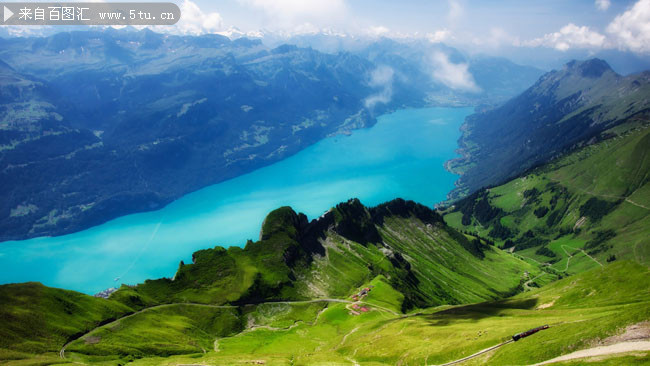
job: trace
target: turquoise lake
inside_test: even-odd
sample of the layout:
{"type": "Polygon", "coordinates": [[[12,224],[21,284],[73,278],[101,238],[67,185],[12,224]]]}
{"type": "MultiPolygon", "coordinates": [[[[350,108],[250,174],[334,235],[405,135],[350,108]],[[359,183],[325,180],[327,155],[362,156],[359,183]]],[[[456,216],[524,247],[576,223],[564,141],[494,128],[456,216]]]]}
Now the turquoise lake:
{"type": "Polygon", "coordinates": [[[180,260],[191,263],[191,254],[199,249],[217,246],[243,246],[248,239],[258,240],[260,225],[268,211],[288,205],[312,219],[319,216],[337,203],[356,197],[369,207],[399,197],[431,206],[445,199],[458,177],[444,170],[444,162],[455,157],[461,124],[473,108],[428,108],[402,110],[379,117],[378,122],[374,127],[353,132],[351,136],[338,136],[325,139],[282,161],[240,177],[208,187],[180,198],[159,211],[128,215],[80,232],[58,237],[47,237],[0,243],[0,283],[37,281],[49,286],[70,289],[90,294],[122,284],[136,284],[148,278],[172,277],[180,260]]]}

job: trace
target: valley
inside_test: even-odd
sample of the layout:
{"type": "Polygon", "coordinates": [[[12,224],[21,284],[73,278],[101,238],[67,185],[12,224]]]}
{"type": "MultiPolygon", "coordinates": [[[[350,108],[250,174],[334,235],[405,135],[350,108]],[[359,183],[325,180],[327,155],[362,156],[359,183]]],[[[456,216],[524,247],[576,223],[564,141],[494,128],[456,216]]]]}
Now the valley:
{"type": "Polygon", "coordinates": [[[464,365],[572,364],[586,362],[608,365],[644,364],[650,361],[646,345],[650,336],[650,275],[647,262],[647,198],[642,193],[647,182],[647,118],[641,114],[606,132],[607,139],[578,149],[505,184],[472,195],[444,211],[435,211],[411,201],[395,200],[368,209],[355,199],[338,205],[314,221],[286,206],[271,212],[263,222],[259,240],[240,247],[206,249],[193,253],[191,263],[181,262],[173,279],[148,280],[136,286],[123,286],[106,300],[32,283],[0,286],[0,316],[6,324],[1,330],[0,355],[8,365],[74,363],[98,365],[208,365],[259,364],[279,365],[323,363],[370,365],[416,364],[441,365],[465,359],[464,365]],[[507,342],[513,334],[547,324],[548,329],[515,342],[507,342]],[[592,198],[614,199],[615,205],[601,205],[592,198]],[[502,226],[512,237],[499,238],[502,226]],[[615,235],[602,233],[615,224],[615,235]],[[550,207],[540,220],[540,207],[550,207]],[[543,217],[557,216],[551,223],[543,217]]]}
{"type": "MultiPolygon", "coordinates": [[[[332,29],[290,35],[272,32],[244,33],[233,27],[226,32],[157,33],[148,28],[93,28],[0,37],[0,184],[0,365],[198,366],[263,365],[445,366],[458,365],[650,365],[650,71],[637,72],[643,52],[626,51],[613,35],[634,19],[627,15],[646,0],[641,0],[615,18],[604,33],[572,24],[527,42],[491,27],[490,40],[462,39],[454,20],[464,15],[463,4],[449,1],[448,26],[433,33],[406,35],[378,26],[369,28],[373,35],[335,33],[332,29]],[[512,48],[554,48],[557,67],[547,72],[500,57],[512,48]],[[576,42],[587,43],[589,59],[571,60],[576,42]],[[620,75],[598,53],[637,71],[620,75]],[[563,39],[571,31],[585,36],[563,39]],[[498,51],[483,53],[483,43],[498,51]]],[[[222,27],[220,13],[204,13],[191,1],[181,5],[201,27],[222,27]]],[[[622,5],[596,1],[600,19],[610,6],[620,12],[622,5]]],[[[16,31],[3,25],[0,35],[16,31]]]]}

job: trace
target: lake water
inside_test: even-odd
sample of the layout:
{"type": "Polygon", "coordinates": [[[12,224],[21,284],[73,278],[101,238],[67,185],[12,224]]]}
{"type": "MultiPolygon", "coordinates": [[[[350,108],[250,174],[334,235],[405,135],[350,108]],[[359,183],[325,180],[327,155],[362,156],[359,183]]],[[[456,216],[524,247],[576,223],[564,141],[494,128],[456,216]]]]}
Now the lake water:
{"type": "Polygon", "coordinates": [[[465,117],[472,112],[472,108],[428,108],[403,110],[380,117],[373,128],[355,131],[351,136],[338,136],[325,139],[282,161],[228,181],[188,194],[158,211],[128,215],[78,233],[61,236],[0,243],[0,283],[39,281],[46,285],[75,290],[91,294],[122,283],[135,284],[147,279],[173,276],[180,260],[190,262],[193,251],[218,245],[224,246],[244,245],[247,239],[257,240],[261,223],[268,212],[278,207],[288,205],[312,218],[317,217],[336,204],[354,197],[371,206],[399,197],[413,200],[430,206],[445,199],[457,177],[444,169],[444,162],[454,157],[461,126],[465,117]]]}

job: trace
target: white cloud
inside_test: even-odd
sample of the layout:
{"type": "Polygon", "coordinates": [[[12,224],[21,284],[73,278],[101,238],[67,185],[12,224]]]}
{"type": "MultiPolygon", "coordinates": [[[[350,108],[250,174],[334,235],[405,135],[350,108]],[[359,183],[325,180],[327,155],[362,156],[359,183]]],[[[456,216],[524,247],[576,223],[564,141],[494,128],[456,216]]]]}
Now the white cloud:
{"type": "Polygon", "coordinates": [[[433,33],[427,33],[425,37],[426,37],[429,42],[434,43],[439,43],[447,41],[452,39],[452,35],[450,31],[446,29],[440,29],[442,30],[438,30],[433,33]]]}
{"type": "Polygon", "coordinates": [[[455,64],[450,61],[447,55],[441,52],[435,52],[432,57],[432,61],[434,69],[432,75],[434,79],[453,89],[474,92],[480,91],[480,88],[476,84],[472,75],[468,70],[468,63],[461,63],[455,64]]]}
{"type": "Polygon", "coordinates": [[[611,4],[610,0],[595,0],[595,4],[598,10],[605,11],[609,8],[611,4]]]}
{"type": "MultiPolygon", "coordinates": [[[[520,46],[530,46],[535,47],[540,46],[551,47],[561,51],[565,51],[574,48],[600,49],[605,48],[617,48],[639,53],[650,53],[650,0],[638,0],[632,7],[617,16],[606,28],[606,36],[586,26],[578,26],[571,23],[565,26],[557,32],[547,34],[542,37],[520,43],[516,42],[514,44],[520,46]]],[[[597,8],[604,10],[610,6],[610,0],[596,1],[597,8]]]]}
{"type": "Polygon", "coordinates": [[[238,0],[243,4],[247,5],[252,8],[262,11],[269,19],[269,27],[273,28],[290,29],[306,23],[311,24],[317,27],[327,27],[343,25],[349,14],[349,10],[345,0],[238,0]]]}
{"type": "Polygon", "coordinates": [[[586,26],[578,26],[572,23],[570,23],[562,28],[557,32],[547,34],[542,37],[523,43],[526,45],[535,47],[540,46],[552,47],[561,51],[565,51],[573,47],[582,48],[600,48],[606,46],[606,37],[598,32],[592,30],[586,26]]]}
{"type": "Polygon", "coordinates": [[[204,13],[197,4],[189,0],[184,0],[180,6],[181,12],[181,18],[174,27],[174,31],[171,33],[191,34],[195,35],[207,33],[215,33],[223,29],[222,18],[219,13],[214,12],[208,13],[204,13]]]}
{"type": "Polygon", "coordinates": [[[646,53],[650,52],[650,0],[639,0],[633,7],[616,17],[607,27],[607,31],[612,37],[618,47],[622,49],[628,49],[632,51],[646,53]]]}
{"type": "Polygon", "coordinates": [[[383,86],[387,85],[392,84],[393,79],[394,75],[394,70],[388,66],[383,65],[378,67],[371,73],[370,78],[369,85],[373,87],[383,86]]]}
{"type": "Polygon", "coordinates": [[[390,31],[387,27],[383,26],[373,26],[369,28],[368,27],[367,33],[372,36],[383,36],[388,35],[390,31]]]}
{"type": "Polygon", "coordinates": [[[370,75],[370,79],[368,82],[369,87],[382,88],[381,91],[366,98],[364,101],[366,108],[372,109],[376,104],[380,103],[384,104],[389,102],[392,98],[393,90],[392,86],[395,74],[393,68],[383,65],[373,70],[370,75]]]}

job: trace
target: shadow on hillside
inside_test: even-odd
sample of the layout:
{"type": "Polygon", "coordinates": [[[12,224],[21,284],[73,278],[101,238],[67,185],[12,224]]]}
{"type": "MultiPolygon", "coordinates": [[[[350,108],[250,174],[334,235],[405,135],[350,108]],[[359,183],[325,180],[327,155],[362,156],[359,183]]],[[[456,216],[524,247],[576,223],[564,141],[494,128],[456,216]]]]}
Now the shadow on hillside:
{"type": "Polygon", "coordinates": [[[448,309],[432,314],[422,315],[422,318],[430,322],[432,326],[440,326],[449,325],[461,321],[477,321],[484,318],[503,316],[506,311],[515,309],[526,310],[532,310],[537,306],[538,300],[533,298],[532,299],[510,300],[501,301],[496,303],[484,303],[461,306],[448,309]]]}

